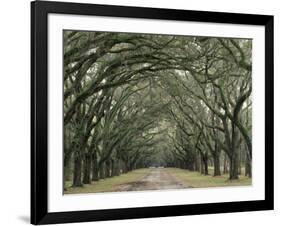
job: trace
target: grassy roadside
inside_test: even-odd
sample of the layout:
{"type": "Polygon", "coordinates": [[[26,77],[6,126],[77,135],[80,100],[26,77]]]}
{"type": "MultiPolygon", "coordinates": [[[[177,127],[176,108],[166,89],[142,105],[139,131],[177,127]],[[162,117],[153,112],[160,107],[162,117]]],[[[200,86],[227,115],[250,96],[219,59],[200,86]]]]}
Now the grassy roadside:
{"type": "Polygon", "coordinates": [[[232,186],[247,186],[252,184],[252,179],[241,175],[239,179],[238,180],[234,180],[232,181],[228,180],[228,175],[216,176],[217,177],[212,176],[213,170],[214,169],[210,168],[209,173],[211,175],[203,175],[198,172],[193,172],[186,170],[175,168],[167,168],[168,172],[174,176],[180,181],[184,182],[187,186],[190,186],[196,188],[211,187],[232,186]]]}
{"type": "MultiPolygon", "coordinates": [[[[240,176],[240,179],[232,181],[228,180],[228,175],[225,175],[213,177],[213,168],[209,168],[210,175],[205,176],[198,172],[194,172],[177,168],[166,168],[162,170],[164,170],[173,176],[179,181],[189,187],[197,188],[212,187],[235,186],[247,186],[252,184],[252,180],[249,178],[244,176],[240,176]]],[[[66,181],[67,190],[63,194],[75,194],[88,193],[109,192],[113,192],[120,191],[120,186],[139,181],[148,174],[149,174],[152,169],[145,168],[132,171],[128,173],[98,181],[91,184],[87,184],[82,187],[71,187],[71,181],[66,181]]]]}
{"type": "Polygon", "coordinates": [[[69,181],[66,182],[67,191],[64,192],[64,194],[69,194],[88,193],[107,192],[111,192],[118,191],[118,187],[125,184],[139,181],[140,180],[152,170],[150,169],[146,168],[144,169],[140,169],[129,172],[126,174],[122,174],[122,175],[104,179],[96,182],[92,182],[92,184],[87,184],[82,187],[74,187],[76,188],[71,187],[71,182],[69,181]]]}

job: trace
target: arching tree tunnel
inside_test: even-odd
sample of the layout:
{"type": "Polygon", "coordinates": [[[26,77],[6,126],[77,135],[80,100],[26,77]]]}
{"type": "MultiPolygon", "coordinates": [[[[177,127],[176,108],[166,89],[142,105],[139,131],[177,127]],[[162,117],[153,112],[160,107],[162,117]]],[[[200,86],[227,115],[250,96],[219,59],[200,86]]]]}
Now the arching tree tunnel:
{"type": "Polygon", "coordinates": [[[251,145],[251,48],[252,41],[248,39],[193,37],[166,35],[70,31],[64,31],[64,186],[67,190],[67,181],[71,181],[71,186],[77,187],[107,178],[117,176],[136,169],[159,167],[179,168],[208,175],[210,170],[213,176],[227,175],[230,180],[238,179],[241,174],[251,177],[252,150],[251,145]]]}

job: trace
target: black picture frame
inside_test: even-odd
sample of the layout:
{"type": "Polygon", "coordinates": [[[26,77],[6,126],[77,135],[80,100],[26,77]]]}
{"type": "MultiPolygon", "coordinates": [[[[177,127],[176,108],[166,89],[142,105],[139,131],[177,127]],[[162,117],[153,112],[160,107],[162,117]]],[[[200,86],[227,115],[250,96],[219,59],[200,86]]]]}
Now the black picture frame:
{"type": "Polygon", "coordinates": [[[248,211],[267,210],[271,210],[274,208],[273,139],[273,107],[274,109],[273,99],[273,16],[215,12],[181,10],[118,6],[72,3],[52,2],[36,1],[31,3],[31,224],[44,224],[78,222],[107,220],[141,218],[175,216],[183,215],[204,214],[248,211]],[[156,19],[167,20],[192,21],[233,24],[261,25],[265,27],[265,142],[265,200],[235,202],[213,203],[196,204],[165,206],[115,209],[82,211],[60,212],[48,212],[48,97],[48,59],[47,55],[48,41],[48,13],[83,15],[108,16],[116,17],[156,19]]]}

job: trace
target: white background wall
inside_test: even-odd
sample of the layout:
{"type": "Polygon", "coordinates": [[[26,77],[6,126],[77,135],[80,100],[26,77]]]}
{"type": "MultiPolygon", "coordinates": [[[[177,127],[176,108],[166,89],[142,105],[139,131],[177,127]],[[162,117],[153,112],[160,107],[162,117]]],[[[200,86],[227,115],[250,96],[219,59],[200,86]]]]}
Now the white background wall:
{"type": "MultiPolygon", "coordinates": [[[[12,225],[14,226],[28,224],[29,220],[30,197],[29,193],[30,173],[30,101],[30,5],[29,0],[1,1],[0,26],[0,101],[0,225],[12,225]]],[[[280,191],[281,185],[279,178],[280,176],[281,166],[276,165],[281,156],[279,151],[281,147],[281,140],[279,136],[281,132],[280,122],[281,106],[280,96],[281,92],[280,86],[281,86],[280,72],[281,52],[280,44],[281,36],[280,27],[281,23],[281,7],[278,0],[247,0],[192,0],[151,0],[147,1],[141,0],[83,0],[78,2],[84,2],[104,4],[112,4],[138,6],[214,11],[221,11],[245,13],[266,14],[275,15],[275,130],[275,210],[271,211],[253,212],[195,216],[160,218],[101,222],[96,222],[95,225],[102,226],[152,225],[156,226],[181,225],[225,225],[229,226],[236,225],[280,225],[281,219],[280,213],[281,209],[280,191]]],[[[84,223],[84,225],[89,225],[94,223],[84,223]]]]}

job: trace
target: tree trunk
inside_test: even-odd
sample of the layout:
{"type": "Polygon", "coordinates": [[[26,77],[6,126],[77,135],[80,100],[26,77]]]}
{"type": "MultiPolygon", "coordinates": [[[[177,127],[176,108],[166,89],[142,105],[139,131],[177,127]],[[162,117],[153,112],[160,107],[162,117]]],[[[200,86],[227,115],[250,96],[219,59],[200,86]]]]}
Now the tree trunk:
{"type": "Polygon", "coordinates": [[[82,181],[82,158],[79,152],[76,152],[74,158],[74,169],[73,182],[72,186],[75,187],[79,187],[83,186],[82,181]]]}
{"type": "Polygon", "coordinates": [[[99,177],[100,179],[104,179],[105,177],[105,163],[104,162],[100,164],[99,171],[99,177]]]}
{"type": "Polygon", "coordinates": [[[105,163],[105,178],[107,178],[111,176],[110,169],[111,171],[111,161],[109,160],[108,159],[105,163]]]}
{"type": "Polygon", "coordinates": [[[194,168],[195,171],[199,171],[200,169],[200,164],[198,155],[196,153],[195,157],[194,168]]]}
{"type": "Polygon", "coordinates": [[[229,173],[228,164],[228,157],[226,153],[224,153],[224,161],[223,170],[223,174],[228,174],[229,173]]]}
{"type": "Polygon", "coordinates": [[[232,125],[232,143],[231,148],[230,165],[230,172],[229,179],[232,180],[239,179],[239,175],[238,168],[239,164],[238,147],[238,130],[235,124],[233,122],[232,125]]]}
{"type": "Polygon", "coordinates": [[[242,169],[242,149],[239,144],[238,151],[238,175],[241,175],[242,169]]]}
{"type": "Polygon", "coordinates": [[[113,175],[114,176],[119,176],[120,174],[120,161],[121,160],[117,159],[114,164],[113,175]]]}
{"type": "Polygon", "coordinates": [[[127,164],[124,162],[122,162],[122,173],[124,173],[124,174],[128,172],[127,164]]]}
{"type": "Polygon", "coordinates": [[[252,178],[252,167],[251,160],[247,154],[247,156],[245,164],[245,176],[249,176],[247,177],[252,178]]]}
{"type": "Polygon", "coordinates": [[[214,163],[214,176],[219,176],[221,175],[220,166],[220,156],[219,152],[217,152],[213,155],[214,163]]]}
{"type": "Polygon", "coordinates": [[[248,177],[251,178],[252,178],[252,166],[250,161],[246,164],[248,164],[248,177]]]}
{"type": "Polygon", "coordinates": [[[70,162],[71,158],[71,154],[70,154],[66,156],[64,156],[64,177],[66,181],[72,180],[71,179],[71,164],[70,166],[71,160],[70,162]]]}
{"type": "Polygon", "coordinates": [[[111,173],[110,176],[113,177],[114,175],[115,166],[115,162],[112,158],[111,163],[111,170],[110,168],[111,173]]]}
{"type": "Polygon", "coordinates": [[[63,179],[64,180],[63,187],[64,185],[64,190],[66,190],[66,181],[72,180],[71,179],[71,165],[70,167],[71,154],[67,155],[64,155],[64,164],[63,179]]]}
{"type": "Polygon", "coordinates": [[[204,175],[208,175],[208,159],[205,155],[204,160],[204,175]]]}
{"type": "Polygon", "coordinates": [[[204,174],[204,162],[203,157],[201,154],[200,161],[200,170],[201,174],[204,174]]]}
{"type": "Polygon", "coordinates": [[[98,163],[97,154],[95,150],[92,155],[92,181],[98,181],[99,179],[99,167],[98,163]]]}
{"type": "Polygon", "coordinates": [[[238,157],[236,152],[235,152],[231,154],[233,155],[232,156],[230,160],[230,166],[229,179],[232,180],[239,179],[238,172],[238,157]]]}
{"type": "Polygon", "coordinates": [[[84,166],[83,177],[83,183],[86,184],[91,184],[91,156],[88,152],[85,156],[84,166]]]}

